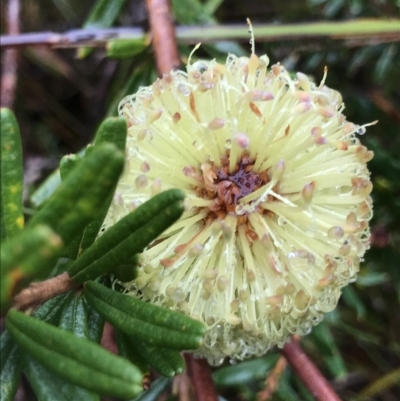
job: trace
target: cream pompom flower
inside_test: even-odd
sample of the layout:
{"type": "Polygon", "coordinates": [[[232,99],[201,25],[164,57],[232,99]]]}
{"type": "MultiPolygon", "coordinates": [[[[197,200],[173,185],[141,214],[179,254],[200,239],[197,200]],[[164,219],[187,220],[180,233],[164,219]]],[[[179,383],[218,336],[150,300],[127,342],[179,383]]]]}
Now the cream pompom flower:
{"type": "Polygon", "coordinates": [[[342,113],[344,108],[341,95],[323,84],[316,85],[300,72],[294,79],[280,63],[270,66],[268,56],[257,57],[254,53],[248,58],[229,55],[224,65],[214,60],[188,63],[186,72],[176,70],[121,101],[118,112],[128,120],[127,159],[125,172],[118,185],[114,200],[106,219],[106,228],[158,192],[170,188],[181,188],[186,194],[186,210],[182,218],[144,251],[137,280],[125,284],[127,291],[146,300],[179,311],[204,322],[208,328],[204,344],[198,352],[214,364],[221,363],[226,356],[235,359],[264,354],[273,345],[282,346],[291,334],[305,334],[337,305],[341,288],[355,279],[361,259],[368,248],[370,235],[368,224],[372,214],[370,193],[372,188],[366,163],[372,158],[372,152],[361,145],[355,134],[365,133],[365,127],[348,122],[342,113]]]}

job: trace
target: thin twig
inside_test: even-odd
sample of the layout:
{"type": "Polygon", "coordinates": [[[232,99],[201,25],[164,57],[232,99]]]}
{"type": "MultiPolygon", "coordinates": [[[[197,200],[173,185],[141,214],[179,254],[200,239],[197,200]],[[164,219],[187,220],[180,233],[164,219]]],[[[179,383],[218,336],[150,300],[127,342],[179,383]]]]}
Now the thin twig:
{"type": "MultiPolygon", "coordinates": [[[[254,29],[257,41],[262,42],[272,42],[284,40],[299,40],[305,38],[316,40],[329,38],[333,40],[341,40],[345,46],[352,47],[371,45],[376,45],[381,43],[398,42],[400,38],[399,22],[388,20],[386,24],[372,31],[368,31],[362,23],[364,21],[353,21],[354,25],[359,22],[359,29],[355,28],[351,29],[347,26],[348,22],[293,24],[277,25],[255,25],[254,29]],[[340,34],[329,33],[336,24],[341,30],[340,34]]],[[[0,36],[0,47],[42,46],[46,45],[55,48],[75,48],[91,46],[96,47],[105,47],[108,41],[112,39],[122,39],[147,40],[146,33],[142,28],[128,28],[121,27],[103,29],[95,28],[71,30],[64,33],[46,32],[25,33],[18,35],[8,35],[0,36]]],[[[192,26],[179,26],[175,28],[176,37],[179,42],[184,44],[213,43],[223,40],[248,41],[249,36],[247,25],[215,25],[206,27],[192,26]]],[[[373,27],[381,20],[370,20],[369,27],[373,27]]]]}
{"type": "Polygon", "coordinates": [[[167,74],[172,70],[179,67],[180,61],[176,39],[175,29],[173,24],[169,0],[146,0],[147,7],[152,35],[152,41],[156,62],[158,72],[160,76],[167,74]]]}
{"type": "Polygon", "coordinates": [[[283,354],[295,372],[311,393],[318,401],[340,401],[339,397],[335,392],[316,366],[308,357],[301,348],[297,341],[292,340],[284,345],[282,352],[283,354]]]}
{"type": "Polygon", "coordinates": [[[279,381],[287,365],[287,362],[285,357],[281,355],[272,371],[267,377],[265,383],[265,388],[257,394],[257,401],[266,401],[270,399],[277,389],[279,385],[279,381]]]}
{"type": "Polygon", "coordinates": [[[54,297],[79,286],[79,284],[73,282],[67,273],[63,273],[63,274],[44,281],[30,284],[30,286],[24,289],[14,297],[13,302],[14,307],[20,310],[24,310],[30,307],[38,305],[54,297]]]}
{"type": "Polygon", "coordinates": [[[213,374],[211,368],[205,359],[198,359],[193,356],[193,354],[185,354],[186,365],[188,374],[191,379],[196,400],[199,401],[218,401],[218,395],[214,386],[211,375],[213,374]]]}
{"type": "MultiPolygon", "coordinates": [[[[17,74],[18,50],[13,48],[5,50],[3,58],[3,70],[1,78],[1,90],[0,99],[2,107],[12,108],[14,101],[17,82],[17,74]]],[[[7,32],[11,35],[18,35],[20,31],[19,16],[20,4],[19,0],[9,0],[7,6],[7,32]]]]}

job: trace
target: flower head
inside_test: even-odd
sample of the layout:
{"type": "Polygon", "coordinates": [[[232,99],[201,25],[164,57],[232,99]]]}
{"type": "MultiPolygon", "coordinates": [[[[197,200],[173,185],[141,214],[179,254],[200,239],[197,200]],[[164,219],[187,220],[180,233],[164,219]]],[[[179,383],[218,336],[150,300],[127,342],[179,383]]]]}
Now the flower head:
{"type": "Polygon", "coordinates": [[[341,95],[323,84],[317,85],[301,72],[293,79],[280,63],[268,67],[269,57],[252,55],[248,58],[229,55],[224,65],[214,60],[188,63],[187,72],[175,71],[122,100],[118,111],[128,120],[127,160],[125,172],[118,185],[115,197],[106,220],[106,226],[113,224],[130,211],[160,191],[178,187],[187,193],[186,213],[143,253],[139,275],[134,282],[125,284],[129,291],[154,303],[178,310],[204,322],[208,328],[205,342],[199,353],[217,365],[227,356],[238,359],[265,353],[272,345],[282,346],[290,334],[305,334],[336,306],[342,287],[355,279],[361,259],[369,245],[368,222],[372,215],[370,193],[372,188],[366,163],[372,158],[372,153],[359,143],[356,133],[365,133],[365,128],[347,121],[342,112],[344,108],[341,95]]]}

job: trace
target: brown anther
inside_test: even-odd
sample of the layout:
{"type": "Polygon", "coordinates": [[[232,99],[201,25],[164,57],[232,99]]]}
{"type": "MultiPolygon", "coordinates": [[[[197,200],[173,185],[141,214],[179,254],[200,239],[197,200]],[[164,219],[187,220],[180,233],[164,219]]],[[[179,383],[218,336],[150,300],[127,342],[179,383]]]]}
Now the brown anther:
{"type": "Polygon", "coordinates": [[[201,169],[203,173],[203,179],[206,190],[212,193],[215,193],[216,187],[217,186],[213,183],[217,177],[216,173],[215,172],[211,163],[205,163],[201,165],[201,169]]]}
{"type": "Polygon", "coordinates": [[[170,267],[175,263],[175,259],[173,258],[165,258],[160,260],[160,264],[165,267],[170,267]]]}
{"type": "Polygon", "coordinates": [[[193,92],[191,92],[189,97],[190,109],[193,115],[200,124],[200,118],[197,111],[196,107],[195,100],[193,92]]]}
{"type": "Polygon", "coordinates": [[[179,122],[181,118],[181,114],[179,112],[175,112],[177,113],[174,113],[173,118],[173,123],[175,124],[179,122]]]}
{"type": "Polygon", "coordinates": [[[248,227],[246,227],[245,232],[247,237],[250,242],[254,242],[254,241],[258,240],[258,236],[257,233],[248,227]]]}
{"type": "Polygon", "coordinates": [[[257,117],[261,118],[262,116],[262,114],[260,110],[253,102],[249,102],[249,105],[251,110],[257,117]]]}

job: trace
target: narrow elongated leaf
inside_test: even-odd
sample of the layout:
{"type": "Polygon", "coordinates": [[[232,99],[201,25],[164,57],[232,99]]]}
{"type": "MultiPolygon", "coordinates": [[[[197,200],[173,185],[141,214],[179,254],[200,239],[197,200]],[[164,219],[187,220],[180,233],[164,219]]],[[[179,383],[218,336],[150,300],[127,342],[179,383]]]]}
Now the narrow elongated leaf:
{"type": "Polygon", "coordinates": [[[118,354],[129,360],[133,363],[139,368],[144,375],[149,373],[148,363],[141,355],[132,344],[128,336],[119,330],[114,328],[115,338],[116,344],[118,348],[118,354]]]}
{"type": "Polygon", "coordinates": [[[108,288],[94,281],[90,281],[85,284],[84,293],[107,303],[113,307],[118,307],[133,317],[155,325],[184,333],[199,335],[203,335],[206,330],[204,324],[181,313],[174,311],[146,302],[140,300],[134,297],[123,294],[108,288]]]}
{"type": "Polygon", "coordinates": [[[101,28],[110,27],[116,19],[125,3],[126,0],[97,0],[84,24],[84,28],[101,28]]]}
{"type": "Polygon", "coordinates": [[[35,311],[34,316],[37,319],[50,324],[54,325],[58,325],[61,314],[65,304],[68,303],[69,299],[73,297],[73,293],[71,290],[70,292],[57,296],[49,300],[43,304],[35,311]]]}
{"type": "Polygon", "coordinates": [[[84,294],[89,303],[107,320],[113,325],[125,333],[133,336],[149,344],[153,345],[181,350],[196,349],[202,344],[202,335],[206,328],[199,322],[177,312],[174,312],[152,304],[146,303],[136,299],[106,288],[94,282],[89,282],[85,285],[84,294]]]}
{"type": "Polygon", "coordinates": [[[1,107],[0,114],[1,141],[0,166],[0,198],[1,234],[1,241],[4,241],[6,237],[11,238],[21,231],[24,225],[24,221],[22,205],[23,166],[22,163],[22,148],[19,127],[15,117],[12,111],[1,107]]]}
{"type": "Polygon", "coordinates": [[[44,204],[46,200],[48,200],[61,184],[61,180],[59,168],[49,175],[49,176],[33,193],[30,198],[31,203],[35,208],[39,208],[44,204]]]}
{"type": "Polygon", "coordinates": [[[338,348],[335,343],[334,337],[329,329],[328,325],[323,322],[322,323],[314,327],[311,334],[315,342],[321,353],[321,357],[322,357],[325,363],[326,368],[333,374],[335,378],[341,377],[347,374],[345,364],[338,348]]]}
{"type": "Polygon", "coordinates": [[[148,38],[144,37],[139,39],[120,39],[110,40],[107,44],[106,49],[108,57],[120,59],[121,58],[130,58],[142,52],[149,44],[147,39],[148,38]]]}
{"type": "Polygon", "coordinates": [[[122,264],[126,264],[135,254],[142,252],[145,247],[165,230],[182,215],[184,208],[183,203],[184,193],[179,190],[168,190],[152,198],[141,206],[135,211],[127,215],[100,237],[69,269],[69,274],[76,282],[83,282],[97,277],[122,264]]]}
{"type": "Polygon", "coordinates": [[[0,400],[5,401],[13,401],[15,396],[20,379],[23,366],[18,347],[8,331],[4,331],[0,338],[0,354],[1,352],[0,365],[1,369],[0,374],[0,400]]]}
{"type": "Polygon", "coordinates": [[[118,151],[114,145],[109,144],[98,147],[86,160],[86,158],[71,172],[67,178],[48,201],[45,206],[32,219],[29,224],[30,227],[40,224],[47,224],[57,233],[62,237],[67,246],[73,239],[81,234],[88,223],[96,216],[98,207],[102,204],[103,200],[111,193],[118,178],[123,169],[124,159],[122,152],[118,151]]]}
{"type": "Polygon", "coordinates": [[[49,228],[45,226],[37,226],[24,231],[9,241],[2,244],[0,256],[0,270],[1,274],[0,295],[1,310],[5,309],[14,295],[34,278],[41,278],[50,272],[62,248],[62,239],[49,228]]]}
{"type": "Polygon", "coordinates": [[[146,391],[143,391],[139,396],[134,399],[129,401],[157,401],[158,397],[165,391],[170,384],[171,383],[171,379],[163,377],[160,377],[155,381],[151,384],[150,389],[146,391]]]}
{"type": "Polygon", "coordinates": [[[89,340],[96,343],[100,343],[104,327],[105,320],[104,319],[99,313],[88,304],[85,299],[85,306],[88,312],[88,319],[87,317],[88,325],[88,330],[89,340]]]}
{"type": "Polygon", "coordinates": [[[60,162],[60,169],[61,181],[65,181],[68,176],[78,164],[81,160],[82,159],[78,156],[74,154],[69,154],[71,155],[67,155],[63,156],[60,162]]]}
{"type": "MultiPolygon", "coordinates": [[[[59,400],[60,401],[99,401],[99,396],[94,393],[66,382],[44,367],[30,356],[25,356],[25,372],[32,387],[35,393],[40,400],[47,401],[59,400]]],[[[87,312],[85,307],[83,297],[74,295],[70,297],[63,307],[59,321],[59,327],[67,331],[72,332],[75,336],[83,338],[88,338],[89,334],[88,329],[87,312]]]]}
{"type": "Polygon", "coordinates": [[[124,265],[120,265],[113,270],[113,273],[115,277],[116,278],[122,282],[129,282],[135,279],[136,278],[138,273],[139,255],[134,255],[131,260],[129,264],[124,265]]]}
{"type": "Polygon", "coordinates": [[[34,359],[27,354],[24,358],[24,371],[35,394],[40,401],[99,401],[100,397],[94,393],[77,386],[67,383],[62,379],[44,367],[34,359]]]}
{"type": "MultiPolygon", "coordinates": [[[[124,5],[126,0],[97,0],[84,24],[84,28],[106,28],[110,27],[114,23],[118,16],[121,10],[124,5]]],[[[92,48],[85,47],[78,50],[78,58],[83,58],[87,56],[92,52],[92,48]]]]}
{"type": "MultiPolygon", "coordinates": [[[[91,152],[104,144],[109,143],[114,144],[121,152],[125,152],[127,129],[127,125],[125,119],[120,117],[112,117],[103,121],[96,133],[94,144],[91,148],[91,152]]],[[[115,181],[114,187],[108,196],[104,198],[103,202],[97,211],[97,215],[86,228],[80,246],[80,253],[83,252],[93,244],[100,230],[109,208],[114,194],[117,181],[115,181]]]]}
{"type": "Polygon", "coordinates": [[[156,371],[162,375],[168,377],[173,377],[174,375],[182,373],[185,368],[185,363],[178,351],[165,348],[150,346],[143,342],[133,338],[129,340],[133,346],[136,350],[149,365],[156,371]]]}
{"type": "MultiPolygon", "coordinates": [[[[81,160],[79,156],[74,154],[70,154],[63,157],[60,162],[60,169],[61,181],[65,181],[68,176],[81,160]]],[[[74,260],[77,258],[82,237],[77,235],[69,244],[64,250],[62,256],[63,256],[69,259],[74,260]]]]}
{"type": "Polygon", "coordinates": [[[355,290],[353,286],[347,286],[342,289],[342,297],[345,303],[351,308],[356,311],[358,320],[359,319],[364,319],[367,313],[367,309],[362,300],[359,296],[355,290]]]}
{"type": "Polygon", "coordinates": [[[280,355],[274,354],[263,357],[221,368],[215,371],[212,376],[216,386],[221,387],[228,387],[242,385],[249,383],[250,381],[259,380],[265,378],[268,371],[272,369],[276,363],[279,356],[280,355]]]}
{"type": "Polygon", "coordinates": [[[105,143],[111,143],[115,145],[119,150],[124,151],[126,146],[127,128],[127,124],[125,118],[121,117],[109,117],[102,122],[97,131],[94,140],[94,147],[97,147],[105,143]]]}
{"type": "Polygon", "coordinates": [[[59,325],[61,329],[71,332],[76,336],[82,338],[89,339],[89,334],[87,317],[87,311],[84,304],[84,300],[82,296],[77,296],[75,295],[65,306],[61,314],[59,325]]]}
{"type": "Polygon", "coordinates": [[[132,398],[141,391],[141,373],[136,367],[123,359],[110,353],[98,345],[55,327],[23,314],[12,309],[8,314],[6,321],[6,327],[20,347],[30,354],[35,360],[68,382],[98,393],[126,399],[132,398]]]}

